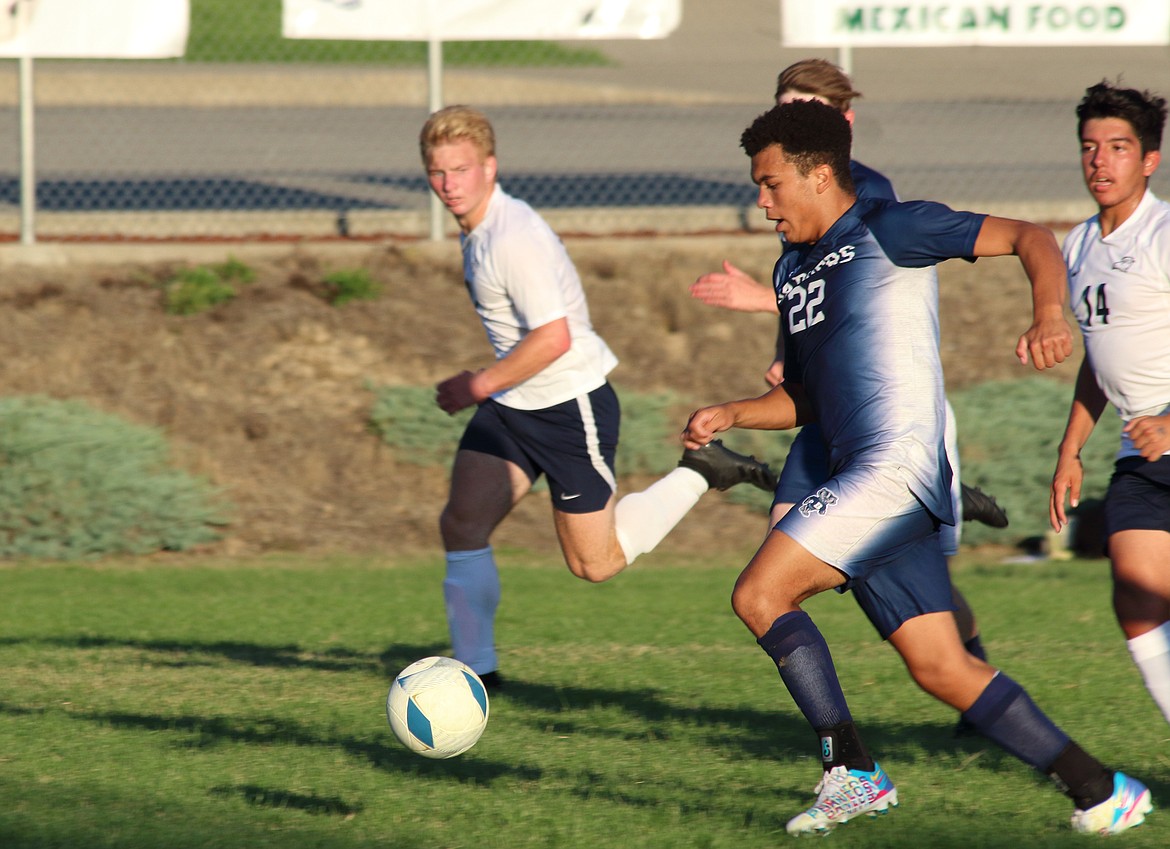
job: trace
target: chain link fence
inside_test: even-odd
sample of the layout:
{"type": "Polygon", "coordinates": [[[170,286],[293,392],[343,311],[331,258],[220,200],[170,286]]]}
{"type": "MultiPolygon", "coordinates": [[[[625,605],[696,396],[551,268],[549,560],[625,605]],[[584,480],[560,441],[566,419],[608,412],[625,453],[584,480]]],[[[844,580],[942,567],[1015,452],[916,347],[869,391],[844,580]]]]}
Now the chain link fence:
{"type": "MultiPolygon", "coordinates": [[[[429,197],[418,157],[416,135],[429,110],[425,43],[293,41],[280,38],[280,0],[191,0],[191,35],[184,60],[129,62],[37,61],[34,70],[38,239],[251,239],[425,237],[430,232],[429,197]]],[[[684,35],[661,42],[615,44],[514,42],[444,44],[443,102],[480,104],[497,124],[503,185],[541,210],[561,233],[683,233],[736,231],[761,226],[737,136],[767,104],[775,72],[796,57],[779,50],[778,33],[760,31],[772,18],[773,3],[741,0],[727,4],[726,18],[742,7],[745,44],[775,46],[731,94],[703,84],[711,74],[739,71],[725,42],[709,56],[695,52],[705,34],[695,29],[714,13],[697,1],[684,3],[684,35]],[[650,57],[645,64],[629,63],[630,56],[650,57]]],[[[953,78],[940,79],[934,94],[866,99],[857,103],[857,158],[889,174],[904,198],[931,197],[959,206],[1053,221],[1072,221],[1092,212],[1079,178],[1072,127],[1072,100],[946,96],[961,86],[963,70],[957,60],[953,78]]],[[[0,238],[16,239],[19,229],[18,79],[15,61],[0,69],[0,134],[12,143],[0,147],[0,238]]],[[[1167,177],[1158,175],[1154,188],[1170,196],[1167,177]]]]}

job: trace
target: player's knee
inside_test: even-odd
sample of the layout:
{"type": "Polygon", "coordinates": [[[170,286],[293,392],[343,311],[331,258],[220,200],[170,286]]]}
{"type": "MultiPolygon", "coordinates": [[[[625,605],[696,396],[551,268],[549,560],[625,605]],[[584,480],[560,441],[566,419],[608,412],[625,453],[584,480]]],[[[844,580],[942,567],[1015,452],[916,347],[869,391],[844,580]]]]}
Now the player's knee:
{"type": "Polygon", "coordinates": [[[773,599],[758,592],[750,584],[741,581],[736,584],[731,597],[731,605],[735,614],[753,633],[760,635],[767,631],[773,621],[785,610],[785,606],[779,604],[773,599]]]}
{"type": "Polygon", "coordinates": [[[439,526],[441,537],[445,550],[474,550],[488,546],[491,528],[485,528],[461,515],[449,505],[440,513],[439,526]]]}

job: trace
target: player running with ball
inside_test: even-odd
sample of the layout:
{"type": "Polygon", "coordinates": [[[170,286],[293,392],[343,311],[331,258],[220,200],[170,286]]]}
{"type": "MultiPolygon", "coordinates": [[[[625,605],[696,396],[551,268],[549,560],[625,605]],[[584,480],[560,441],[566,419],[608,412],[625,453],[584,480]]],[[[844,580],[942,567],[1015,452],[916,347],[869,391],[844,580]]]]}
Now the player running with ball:
{"type": "Polygon", "coordinates": [[[788,691],[819,739],[824,771],[816,803],[787,822],[790,834],[821,832],[861,814],[883,813],[898,802],[894,783],[869,753],[848,708],[826,641],[800,604],[825,590],[851,590],[873,625],[898,650],[917,685],[961,713],[982,735],[1055,780],[1073,802],[1072,825],[1080,832],[1116,833],[1139,824],[1153,807],[1145,786],[1089,756],[1044,714],[1016,681],[964,650],[955,622],[950,581],[940,542],[939,525],[955,522],[950,495],[951,473],[944,446],[945,401],[939,349],[936,263],[955,257],[1018,255],[1032,285],[1033,322],[1017,344],[1016,356],[1042,370],[1069,357],[1073,338],[1062,312],[1065,293],[1064,264],[1051,231],[1025,222],[954,211],[938,203],[856,199],[849,173],[851,128],[839,110],[815,101],[797,101],[770,109],[742,134],[758,193],[757,202],[789,245],[773,271],[785,348],[784,381],[762,396],[708,407],[693,413],[682,435],[687,447],[698,447],[729,428],[786,429],[817,420],[828,446],[831,476],[809,491],[776,525],[735,583],[732,607],[775,663],[788,691]]]}

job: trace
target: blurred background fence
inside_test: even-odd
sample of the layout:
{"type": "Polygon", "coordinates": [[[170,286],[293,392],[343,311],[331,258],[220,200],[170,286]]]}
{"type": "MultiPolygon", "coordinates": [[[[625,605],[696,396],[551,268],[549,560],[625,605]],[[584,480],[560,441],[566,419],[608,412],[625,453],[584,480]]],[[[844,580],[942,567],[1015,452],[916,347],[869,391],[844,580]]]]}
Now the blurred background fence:
{"type": "MultiPolygon", "coordinates": [[[[280,38],[281,0],[191,0],[191,34],[185,59],[129,62],[38,61],[35,66],[38,239],[250,239],[424,237],[429,232],[428,197],[417,153],[417,131],[429,111],[425,43],[293,41],[280,38]]],[[[691,233],[762,229],[738,136],[743,127],[770,103],[776,72],[799,57],[836,54],[781,48],[776,0],[684,0],[682,25],[662,41],[448,43],[444,47],[443,101],[481,105],[497,125],[502,184],[540,209],[564,234],[691,233]]],[[[865,98],[857,102],[856,157],[890,176],[904,198],[930,197],[950,204],[1056,223],[1075,221],[1093,212],[1080,180],[1073,109],[1085,87],[1105,77],[1170,94],[1170,52],[1164,47],[1090,48],[855,49],[850,70],[865,98]]],[[[19,234],[17,70],[14,60],[0,66],[0,155],[0,240],[19,234]]],[[[1170,197],[1170,166],[1154,182],[1155,191],[1170,197]]]]}

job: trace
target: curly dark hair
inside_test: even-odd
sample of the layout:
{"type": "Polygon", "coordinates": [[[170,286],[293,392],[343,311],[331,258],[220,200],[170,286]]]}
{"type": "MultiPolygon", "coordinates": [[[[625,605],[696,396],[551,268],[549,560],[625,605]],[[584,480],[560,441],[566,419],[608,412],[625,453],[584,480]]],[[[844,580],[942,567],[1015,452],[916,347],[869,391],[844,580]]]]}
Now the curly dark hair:
{"type": "Polygon", "coordinates": [[[1082,136],[1085,123],[1090,120],[1108,118],[1119,118],[1129,123],[1140,141],[1142,154],[1160,150],[1163,132],[1167,116],[1167,102],[1164,98],[1145,91],[1122,87],[1105,80],[1088,88],[1076,111],[1078,119],[1078,138],[1082,136]]]}
{"type": "Polygon", "coordinates": [[[815,100],[801,100],[774,107],[761,115],[742,133],[740,144],[748,156],[754,156],[769,146],[778,145],[783,149],[785,160],[793,164],[802,176],[807,176],[813,168],[823,164],[829,165],[841,187],[849,192],[854,191],[849,165],[851,153],[851,127],[840,110],[815,100]]]}

